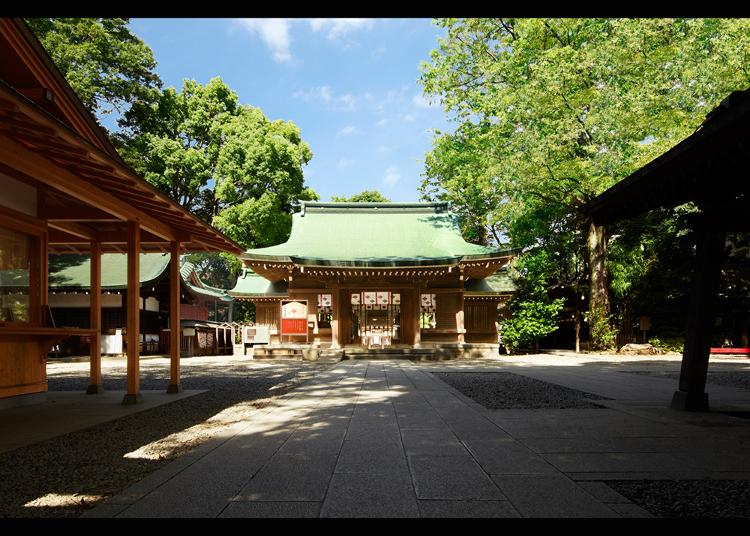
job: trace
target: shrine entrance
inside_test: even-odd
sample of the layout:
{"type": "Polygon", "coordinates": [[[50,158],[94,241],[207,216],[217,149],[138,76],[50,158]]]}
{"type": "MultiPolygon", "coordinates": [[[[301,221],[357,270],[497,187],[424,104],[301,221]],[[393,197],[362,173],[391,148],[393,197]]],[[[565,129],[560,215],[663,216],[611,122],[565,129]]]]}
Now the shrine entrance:
{"type": "Polygon", "coordinates": [[[400,294],[386,291],[355,291],[350,294],[350,300],[352,315],[350,338],[350,343],[361,345],[368,348],[385,348],[401,342],[401,305],[400,294]]]}

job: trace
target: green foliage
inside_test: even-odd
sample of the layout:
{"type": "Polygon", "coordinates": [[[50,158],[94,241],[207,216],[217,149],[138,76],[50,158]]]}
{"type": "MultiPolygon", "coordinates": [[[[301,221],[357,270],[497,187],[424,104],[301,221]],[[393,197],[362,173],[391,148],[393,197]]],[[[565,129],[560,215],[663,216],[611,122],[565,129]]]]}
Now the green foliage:
{"type": "Polygon", "coordinates": [[[549,285],[548,274],[551,265],[554,261],[546,250],[540,248],[524,255],[515,261],[513,271],[518,289],[517,293],[511,300],[508,306],[512,316],[503,322],[501,333],[503,344],[512,351],[527,347],[558,329],[557,320],[564,305],[564,298],[551,300],[548,294],[549,285]]]}
{"type": "Polygon", "coordinates": [[[365,203],[374,202],[391,202],[391,200],[382,195],[378,190],[366,190],[353,195],[348,198],[345,196],[332,196],[330,201],[335,202],[365,203]]]}
{"type": "Polygon", "coordinates": [[[512,351],[528,347],[534,342],[558,329],[557,319],[565,300],[561,298],[548,303],[541,301],[518,301],[513,308],[513,316],[502,323],[502,340],[504,345],[512,351]]]}
{"type": "Polygon", "coordinates": [[[161,80],[154,71],[156,64],[151,49],[128,29],[128,19],[118,18],[30,18],[25,21],[38,38],[56,65],[91,114],[108,114],[116,110],[122,113],[128,105],[150,99],[153,89],[161,86],[161,80]]]}
{"type": "MultiPolygon", "coordinates": [[[[428,96],[439,100],[457,125],[452,134],[436,133],[431,153],[427,156],[421,189],[423,198],[446,200],[462,217],[467,240],[500,242],[506,236],[514,247],[543,248],[561,262],[550,264],[549,280],[572,285],[576,291],[588,291],[592,268],[587,240],[588,222],[580,208],[595,196],[682,140],[699,126],[707,113],[732,91],[750,85],[750,19],[470,19],[441,19],[436,23],[447,32],[422,68],[421,81],[428,96]]],[[[615,278],[613,293],[623,299],[655,264],[648,249],[640,254],[632,243],[617,251],[614,261],[596,264],[597,279],[606,285],[607,267],[615,278]]],[[[591,292],[589,308],[594,310],[593,337],[605,347],[612,338],[606,292],[591,292]]]]}
{"type": "Polygon", "coordinates": [[[597,307],[593,307],[587,312],[587,316],[590,328],[591,342],[591,348],[595,350],[610,350],[615,348],[616,344],[617,329],[613,325],[612,316],[602,308],[597,307]]]}
{"type": "Polygon", "coordinates": [[[666,338],[652,337],[648,339],[649,343],[658,348],[665,351],[670,352],[682,353],[684,350],[684,338],[666,338]]]}
{"type": "Polygon", "coordinates": [[[304,185],[303,167],[313,157],[310,148],[302,139],[299,128],[291,121],[270,121],[259,108],[239,104],[237,95],[217,76],[204,86],[192,80],[185,80],[181,93],[170,87],[160,93],[152,102],[134,105],[122,121],[123,131],[118,135],[125,160],[151,183],[207,222],[211,223],[247,249],[281,243],[288,238],[291,227],[291,215],[302,200],[317,200],[319,195],[304,185]]]}
{"type": "Polygon", "coordinates": [[[226,253],[192,253],[187,256],[187,260],[194,264],[197,272],[203,282],[210,286],[221,289],[230,289],[235,286],[237,278],[242,270],[242,264],[240,260],[232,254],[226,253]]]}

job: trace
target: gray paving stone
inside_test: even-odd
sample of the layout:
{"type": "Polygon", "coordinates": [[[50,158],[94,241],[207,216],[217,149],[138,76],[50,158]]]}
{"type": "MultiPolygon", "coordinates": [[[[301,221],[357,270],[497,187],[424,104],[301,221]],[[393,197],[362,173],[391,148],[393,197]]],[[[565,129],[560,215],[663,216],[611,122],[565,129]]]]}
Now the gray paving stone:
{"type": "Polygon", "coordinates": [[[487,500],[465,501],[418,500],[421,517],[428,518],[515,518],[521,517],[515,509],[509,501],[485,501],[487,500]]]}
{"type": "Polygon", "coordinates": [[[631,503],[629,504],[613,504],[609,505],[612,509],[623,517],[628,518],[655,518],[655,516],[646,510],[642,508],[637,505],[631,503]]]}
{"type": "Polygon", "coordinates": [[[393,438],[379,441],[357,440],[349,440],[344,442],[335,470],[336,473],[369,473],[408,474],[408,468],[401,443],[393,438]]]}
{"type": "Polygon", "coordinates": [[[612,503],[625,504],[631,504],[630,500],[620,494],[605,483],[597,481],[583,481],[576,484],[598,500],[606,504],[612,503]]]}
{"type": "Polygon", "coordinates": [[[541,454],[547,461],[563,472],[655,472],[679,471],[685,468],[686,464],[670,455],[662,453],[591,453],[549,453],[541,454]]]}
{"type": "Polygon", "coordinates": [[[475,458],[486,472],[490,474],[557,474],[558,470],[541,457],[513,439],[497,439],[483,440],[465,440],[464,443],[475,458]]]}
{"type": "Polygon", "coordinates": [[[279,449],[279,454],[303,454],[308,453],[337,455],[340,450],[347,432],[347,428],[343,426],[338,426],[333,428],[322,428],[316,429],[296,430],[279,449]]]}
{"type": "Polygon", "coordinates": [[[458,440],[451,430],[446,427],[442,429],[405,429],[401,431],[401,438],[407,455],[457,455],[459,456],[468,454],[465,447],[458,440]]]}
{"type": "Polygon", "coordinates": [[[338,452],[334,455],[327,454],[321,455],[291,455],[277,454],[243,487],[234,500],[277,501],[322,501],[335,466],[338,452]]]}
{"type": "Polygon", "coordinates": [[[320,502],[305,502],[299,501],[285,502],[241,501],[232,501],[226,508],[219,517],[226,518],[318,518],[322,503],[320,502]]]}
{"type": "Polygon", "coordinates": [[[469,456],[442,456],[434,455],[408,455],[409,466],[413,477],[418,499],[476,500],[505,500],[504,496],[476,462],[469,456]]]}
{"type": "Polygon", "coordinates": [[[493,480],[508,499],[523,517],[619,517],[617,513],[590,495],[565,476],[543,475],[491,475],[493,480]]]}
{"type": "Polygon", "coordinates": [[[401,429],[448,429],[446,422],[433,410],[427,411],[404,411],[397,414],[398,424],[401,429]]]}
{"type": "Polygon", "coordinates": [[[348,428],[345,440],[365,440],[378,442],[390,439],[400,441],[400,433],[395,417],[393,420],[389,420],[387,424],[381,424],[361,421],[355,422],[351,422],[348,428]]]}
{"type": "Polygon", "coordinates": [[[272,440],[267,440],[264,444],[243,448],[237,448],[241,441],[226,443],[173,477],[119,514],[118,517],[216,517],[243,486],[263,465],[274,453],[276,446],[272,440]]]}
{"type": "Polygon", "coordinates": [[[349,473],[338,473],[333,475],[321,512],[321,517],[419,517],[419,511],[412,483],[407,472],[396,475],[384,474],[349,473]]]}

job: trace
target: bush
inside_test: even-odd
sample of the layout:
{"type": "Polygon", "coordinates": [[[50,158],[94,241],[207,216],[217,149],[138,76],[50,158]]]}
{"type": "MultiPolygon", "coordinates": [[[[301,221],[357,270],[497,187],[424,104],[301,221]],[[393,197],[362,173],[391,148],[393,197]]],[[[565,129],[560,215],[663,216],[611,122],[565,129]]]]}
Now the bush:
{"type": "Polygon", "coordinates": [[[680,337],[669,338],[665,338],[661,339],[657,337],[651,337],[648,341],[650,344],[664,351],[671,352],[683,353],[684,347],[684,338],[680,337]]]}
{"type": "Polygon", "coordinates": [[[557,318],[564,305],[564,299],[560,298],[550,303],[546,303],[542,301],[522,301],[515,306],[512,317],[504,322],[502,328],[502,344],[512,351],[531,346],[536,340],[549,334],[558,329],[557,318]]]}

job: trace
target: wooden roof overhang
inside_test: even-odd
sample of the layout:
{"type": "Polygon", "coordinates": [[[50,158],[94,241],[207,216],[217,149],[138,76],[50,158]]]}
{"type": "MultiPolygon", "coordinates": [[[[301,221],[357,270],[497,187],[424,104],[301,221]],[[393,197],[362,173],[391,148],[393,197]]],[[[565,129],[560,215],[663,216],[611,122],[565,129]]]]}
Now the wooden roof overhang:
{"type": "Polygon", "coordinates": [[[455,276],[458,281],[461,275],[465,279],[481,279],[489,276],[508,263],[513,254],[508,252],[502,252],[496,254],[457,258],[433,259],[422,261],[417,259],[412,263],[401,261],[395,264],[388,261],[344,264],[329,264],[308,259],[281,257],[274,260],[243,256],[244,264],[259,275],[271,281],[288,281],[298,275],[313,279],[352,281],[377,278],[388,279],[431,279],[455,276]]]}
{"type": "Polygon", "coordinates": [[[185,251],[227,251],[240,254],[243,249],[209,225],[200,220],[142,179],[125,165],[79,135],[59,120],[0,80],[0,172],[39,188],[38,217],[48,221],[50,250],[58,253],[86,251],[91,240],[99,240],[104,252],[125,252],[127,220],[136,221],[142,226],[142,250],[147,251],[168,251],[170,241],[180,241],[185,251]]]}
{"type": "Polygon", "coordinates": [[[750,230],[750,220],[745,216],[747,202],[750,197],[750,181],[748,176],[750,168],[750,90],[734,92],[709,114],[699,129],[677,145],[610,188],[588,203],[583,210],[599,223],[614,223],[660,207],[668,208],[693,201],[705,212],[711,212],[713,224],[725,229],[750,230]]]}

